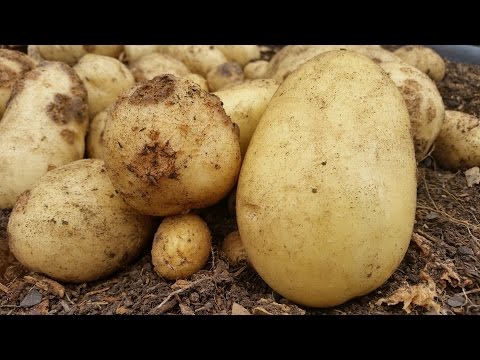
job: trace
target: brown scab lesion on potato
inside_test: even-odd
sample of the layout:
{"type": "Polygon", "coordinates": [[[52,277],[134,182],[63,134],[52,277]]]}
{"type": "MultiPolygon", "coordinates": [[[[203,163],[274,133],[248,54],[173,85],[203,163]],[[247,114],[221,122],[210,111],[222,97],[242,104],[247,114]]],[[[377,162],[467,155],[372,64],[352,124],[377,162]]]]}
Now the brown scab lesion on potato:
{"type": "Polygon", "coordinates": [[[134,92],[128,98],[128,102],[133,105],[152,104],[158,103],[167,99],[174,93],[176,77],[167,73],[166,75],[158,76],[147,82],[140,84],[134,92]]]}
{"type": "Polygon", "coordinates": [[[87,106],[84,98],[77,96],[71,97],[60,93],[56,93],[54,97],[53,101],[48,104],[46,109],[47,113],[53,121],[59,124],[67,124],[73,120],[81,123],[87,121],[87,106]]]}
{"type": "Polygon", "coordinates": [[[18,198],[15,205],[15,210],[24,212],[24,210],[29,201],[31,193],[31,191],[29,190],[27,190],[23,192],[18,198]]]}
{"type": "Polygon", "coordinates": [[[64,129],[61,131],[61,135],[63,139],[65,139],[66,142],[71,145],[74,144],[75,140],[75,132],[68,129],[64,129]]]}

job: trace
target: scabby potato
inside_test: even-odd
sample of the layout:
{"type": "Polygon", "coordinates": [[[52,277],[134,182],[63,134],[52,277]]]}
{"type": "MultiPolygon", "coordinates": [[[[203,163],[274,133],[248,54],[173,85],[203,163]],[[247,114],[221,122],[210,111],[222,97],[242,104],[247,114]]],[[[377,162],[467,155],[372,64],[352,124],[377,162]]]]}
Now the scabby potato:
{"type": "Polygon", "coordinates": [[[347,50],[327,52],[312,59],[287,77],[273,96],[255,131],[243,162],[237,189],[236,210],[239,233],[250,261],[259,274],[273,290],[290,300],[303,305],[315,307],[335,306],[355,297],[366,294],[380,286],[390,277],[402,260],[410,242],[415,215],[416,197],[416,166],[408,112],[400,92],[379,66],[365,56],[347,50]]]}
{"type": "Polygon", "coordinates": [[[143,214],[164,216],[179,214],[188,210],[210,206],[222,199],[233,187],[237,179],[241,160],[238,130],[226,114],[218,97],[201,90],[199,86],[189,80],[169,75],[164,75],[136,85],[118,98],[107,120],[104,135],[104,157],[109,175],[115,187],[129,204],[143,214]]]}

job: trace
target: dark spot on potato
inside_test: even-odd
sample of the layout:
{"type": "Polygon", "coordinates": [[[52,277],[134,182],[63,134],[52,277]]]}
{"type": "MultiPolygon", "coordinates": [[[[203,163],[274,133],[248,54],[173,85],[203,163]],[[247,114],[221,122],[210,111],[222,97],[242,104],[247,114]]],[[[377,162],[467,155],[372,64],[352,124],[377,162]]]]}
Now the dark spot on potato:
{"type": "Polygon", "coordinates": [[[47,168],[47,171],[50,171],[56,168],[56,166],[51,164],[49,164],[47,168]]]}
{"type": "Polygon", "coordinates": [[[327,164],[327,161],[324,161],[320,164],[324,166],[327,164]]]}
{"type": "Polygon", "coordinates": [[[155,130],[150,130],[148,136],[152,141],[154,141],[158,140],[159,136],[159,132],[155,130]]]}
{"type": "Polygon", "coordinates": [[[118,141],[117,140],[118,146],[122,149],[123,149],[123,145],[118,141]]]}
{"type": "Polygon", "coordinates": [[[87,121],[87,105],[84,98],[75,95],[72,97],[63,94],[57,93],[54,97],[53,101],[47,105],[46,111],[53,121],[59,124],[67,124],[72,121],[76,121],[80,123],[87,121]]]}
{"type": "Polygon", "coordinates": [[[69,224],[68,221],[63,220],[61,221],[62,225],[68,225],[69,224]]]}
{"type": "Polygon", "coordinates": [[[85,51],[89,53],[94,52],[96,49],[96,45],[84,45],[82,46],[85,51]]]}
{"type": "Polygon", "coordinates": [[[167,75],[158,76],[149,81],[139,84],[136,89],[128,98],[128,103],[136,105],[149,104],[153,104],[158,103],[162,101],[166,101],[174,93],[175,87],[175,83],[179,79],[170,74],[165,74],[167,75]]]}
{"type": "Polygon", "coordinates": [[[75,132],[72,131],[68,129],[63,129],[61,132],[62,139],[63,137],[67,143],[71,145],[74,144],[75,138],[75,132]]]}
{"type": "Polygon", "coordinates": [[[116,255],[114,252],[108,251],[106,254],[108,258],[113,259],[116,255]]]}
{"type": "Polygon", "coordinates": [[[315,188],[313,188],[311,189],[312,193],[317,193],[317,189],[315,188]]]}
{"type": "Polygon", "coordinates": [[[216,170],[220,169],[220,165],[219,164],[215,164],[214,167],[216,170]]]}
{"type": "Polygon", "coordinates": [[[436,111],[435,106],[432,100],[430,99],[428,99],[427,116],[427,122],[430,123],[435,119],[436,115],[436,111]]]}
{"type": "Polygon", "coordinates": [[[367,276],[367,278],[370,278],[372,275],[372,273],[368,273],[367,276]]]}
{"type": "Polygon", "coordinates": [[[14,211],[21,211],[23,212],[27,204],[28,204],[31,193],[30,190],[26,190],[19,196],[16,202],[14,207],[14,211]]]}

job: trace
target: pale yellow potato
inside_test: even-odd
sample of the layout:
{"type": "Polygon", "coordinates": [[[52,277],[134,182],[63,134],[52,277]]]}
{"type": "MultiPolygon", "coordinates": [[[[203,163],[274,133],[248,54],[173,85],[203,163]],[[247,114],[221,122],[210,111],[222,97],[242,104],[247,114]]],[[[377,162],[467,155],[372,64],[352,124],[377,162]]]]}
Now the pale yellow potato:
{"type": "Polygon", "coordinates": [[[86,140],[86,151],[88,158],[104,159],[104,146],[103,141],[105,124],[111,110],[111,106],[103,111],[97,114],[90,122],[86,140]]]}
{"type": "Polygon", "coordinates": [[[387,73],[397,86],[401,93],[406,103],[409,112],[414,142],[417,162],[423,160],[428,154],[434,142],[440,131],[444,120],[445,110],[442,98],[434,82],[426,75],[415,67],[404,63],[388,62],[379,64],[387,73]]]}
{"type": "Polygon", "coordinates": [[[107,276],[127,264],[138,255],[147,243],[153,231],[151,218],[137,213],[124,202],[114,189],[106,173],[103,161],[94,159],[83,159],[63,166],[49,172],[39,179],[32,188],[20,196],[10,216],[8,226],[9,248],[17,260],[32,271],[39,272],[59,281],[80,283],[91,281],[107,276]]]}
{"type": "Polygon", "coordinates": [[[146,55],[154,53],[163,52],[169,45],[125,45],[124,48],[125,55],[128,62],[131,66],[133,64],[141,58],[146,55]]]}
{"type": "Polygon", "coordinates": [[[143,56],[137,60],[130,69],[137,82],[154,79],[154,77],[166,74],[171,74],[179,77],[183,77],[190,74],[190,70],[180,61],[166,54],[156,52],[143,56]]]}
{"type": "Polygon", "coordinates": [[[409,46],[404,46],[394,51],[394,54],[399,57],[402,61],[415,67],[426,74],[435,81],[440,81],[444,78],[446,69],[444,61],[440,55],[432,49],[427,47],[408,45],[409,46]]]}
{"type": "Polygon", "coordinates": [[[172,216],[164,218],[155,235],[151,253],[153,266],[157,274],[168,280],[185,279],[202,269],[206,264],[211,252],[211,233],[206,223],[198,215],[192,214],[172,216]]]}
{"type": "Polygon", "coordinates": [[[221,245],[221,249],[225,254],[230,264],[236,266],[243,262],[248,262],[247,254],[244,247],[241,239],[238,230],[227,235],[221,245]]]}
{"type": "Polygon", "coordinates": [[[141,213],[162,216],[179,214],[192,209],[203,208],[214,204],[227,195],[236,182],[241,162],[239,139],[234,125],[223,109],[219,98],[202,90],[192,81],[170,75],[163,75],[146,82],[139,83],[118,98],[106,123],[104,135],[104,157],[109,175],[115,187],[127,202],[141,213]]]}
{"type": "Polygon", "coordinates": [[[416,202],[416,166],[408,112],[404,101],[396,86],[374,62],[362,55],[349,51],[332,51],[315,57],[285,79],[269,103],[250,142],[238,181],[236,207],[237,221],[240,235],[250,261],[259,274],[272,289],[293,302],[312,307],[325,307],[334,306],[372,291],[382,285],[398,267],[408,247],[413,230],[416,202]]]}
{"type": "Polygon", "coordinates": [[[265,76],[268,66],[269,62],[265,60],[258,60],[249,63],[245,66],[243,70],[244,72],[245,78],[250,79],[259,79],[267,77],[265,76]]]}
{"type": "Polygon", "coordinates": [[[235,85],[240,84],[244,81],[244,76],[243,71],[239,64],[234,62],[227,62],[210,70],[207,75],[207,80],[210,91],[215,91],[228,88],[235,85]]]}
{"type": "Polygon", "coordinates": [[[480,167],[480,119],[473,115],[458,111],[445,110],[445,118],[441,130],[435,142],[433,155],[437,164],[442,167],[453,171],[460,170],[465,170],[475,166],[480,167]]]}
{"type": "Polygon", "coordinates": [[[205,78],[210,70],[222,64],[227,62],[227,59],[219,49],[212,45],[170,45],[161,51],[170,55],[184,63],[189,68],[191,72],[200,74],[205,78]]]}
{"type": "Polygon", "coordinates": [[[28,56],[18,51],[4,49],[0,49],[0,121],[6,108],[14,83],[27,72],[33,69],[36,65],[34,60],[28,56]]]}
{"type": "Polygon", "coordinates": [[[59,61],[64,62],[70,65],[74,65],[80,58],[89,53],[113,57],[118,57],[123,49],[123,45],[29,45],[28,52],[37,58],[52,61],[59,61]]]}
{"type": "Polygon", "coordinates": [[[73,69],[63,62],[46,62],[41,63],[15,83],[8,106],[0,123],[0,208],[11,208],[20,194],[31,187],[33,183],[49,170],[84,157],[85,139],[88,123],[87,93],[83,84],[73,69]]]}
{"type": "Polygon", "coordinates": [[[132,74],[126,66],[118,60],[111,57],[92,54],[87,54],[73,67],[83,82],[88,92],[88,103],[90,119],[110,105],[115,101],[118,95],[127,90],[136,83],[132,74]]]}
{"type": "Polygon", "coordinates": [[[184,78],[192,81],[198,85],[199,85],[201,89],[207,92],[209,92],[210,91],[207,80],[205,78],[198,74],[192,73],[186,74],[188,75],[183,76],[184,78]]]}
{"type": "Polygon", "coordinates": [[[255,80],[247,81],[241,84],[213,93],[219,97],[223,104],[225,111],[232,121],[237,124],[240,130],[240,144],[242,156],[244,156],[248,147],[251,138],[270,100],[279,86],[273,79],[259,79],[255,80]]]}
{"type": "Polygon", "coordinates": [[[215,45],[224,54],[228,61],[235,62],[239,64],[243,67],[248,63],[255,60],[259,59],[261,55],[259,45],[215,45]]]}
{"type": "Polygon", "coordinates": [[[401,59],[393,53],[376,45],[357,45],[346,48],[350,50],[359,53],[368,57],[377,64],[387,62],[401,62],[401,59]]]}

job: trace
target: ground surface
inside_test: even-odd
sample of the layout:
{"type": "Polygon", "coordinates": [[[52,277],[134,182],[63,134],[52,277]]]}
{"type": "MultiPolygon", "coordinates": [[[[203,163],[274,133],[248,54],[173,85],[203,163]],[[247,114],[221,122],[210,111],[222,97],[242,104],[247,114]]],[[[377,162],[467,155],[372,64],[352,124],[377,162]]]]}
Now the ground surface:
{"type": "MultiPolygon", "coordinates": [[[[212,208],[199,212],[208,223],[214,236],[213,256],[206,267],[187,281],[164,281],[153,271],[148,250],[138,260],[122,271],[107,279],[93,283],[76,285],[60,284],[28,271],[16,262],[8,252],[5,230],[9,214],[9,210],[0,210],[0,314],[227,314],[247,312],[258,314],[458,314],[480,314],[480,214],[477,207],[480,202],[480,185],[468,187],[463,172],[452,173],[437,168],[433,158],[428,158],[418,167],[418,196],[415,229],[409,249],[399,268],[383,286],[370,294],[331,309],[310,309],[296,306],[272,291],[252,269],[245,265],[230,267],[218,247],[224,236],[237,227],[227,199],[212,208]]],[[[446,78],[438,85],[447,108],[460,110],[480,116],[480,66],[448,63],[446,78]]]]}

